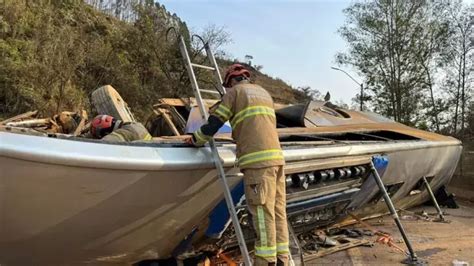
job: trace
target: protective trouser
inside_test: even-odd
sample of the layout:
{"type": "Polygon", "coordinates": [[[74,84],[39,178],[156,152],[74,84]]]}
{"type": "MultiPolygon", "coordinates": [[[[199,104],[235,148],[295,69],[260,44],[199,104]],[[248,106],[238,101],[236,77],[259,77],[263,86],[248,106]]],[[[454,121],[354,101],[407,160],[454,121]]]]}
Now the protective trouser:
{"type": "Polygon", "coordinates": [[[267,265],[271,262],[276,262],[277,258],[282,261],[287,265],[288,264],[289,242],[288,230],[286,216],[286,187],[283,166],[273,166],[269,167],[243,170],[244,176],[245,192],[248,208],[252,218],[257,237],[255,244],[255,265],[267,265]]]}

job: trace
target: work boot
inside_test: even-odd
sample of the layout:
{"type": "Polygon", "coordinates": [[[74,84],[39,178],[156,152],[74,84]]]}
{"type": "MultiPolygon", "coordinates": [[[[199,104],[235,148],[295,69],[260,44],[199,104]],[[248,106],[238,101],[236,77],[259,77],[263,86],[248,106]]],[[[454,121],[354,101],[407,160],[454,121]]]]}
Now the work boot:
{"type": "Polygon", "coordinates": [[[266,260],[265,259],[260,257],[256,257],[254,260],[254,264],[252,265],[257,266],[265,266],[269,265],[276,266],[276,262],[270,262],[266,260]]]}
{"type": "Polygon", "coordinates": [[[277,260],[276,266],[288,266],[289,264],[289,258],[287,257],[278,257],[277,260]]]}

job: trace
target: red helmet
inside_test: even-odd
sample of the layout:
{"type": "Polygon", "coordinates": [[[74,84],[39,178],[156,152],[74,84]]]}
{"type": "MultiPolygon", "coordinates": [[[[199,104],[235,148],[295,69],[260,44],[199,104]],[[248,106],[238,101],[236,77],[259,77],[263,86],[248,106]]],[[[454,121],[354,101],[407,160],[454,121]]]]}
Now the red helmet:
{"type": "Polygon", "coordinates": [[[115,127],[119,125],[118,120],[117,121],[114,117],[107,115],[98,115],[92,120],[91,125],[91,133],[93,137],[97,138],[101,138],[110,133],[115,129],[115,127]]]}
{"type": "Polygon", "coordinates": [[[250,78],[250,73],[243,65],[239,64],[232,64],[228,69],[225,75],[223,85],[224,87],[229,88],[230,86],[230,82],[232,78],[240,76],[245,76],[246,78],[250,78]]]}

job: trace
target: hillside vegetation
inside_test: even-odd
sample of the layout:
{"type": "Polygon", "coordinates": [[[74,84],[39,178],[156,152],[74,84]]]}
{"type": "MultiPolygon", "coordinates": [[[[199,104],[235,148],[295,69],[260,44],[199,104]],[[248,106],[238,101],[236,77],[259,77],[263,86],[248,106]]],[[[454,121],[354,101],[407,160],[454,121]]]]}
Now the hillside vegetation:
{"type": "MultiPolygon", "coordinates": [[[[116,88],[138,117],[143,119],[149,112],[152,104],[162,97],[184,97],[193,95],[176,43],[166,40],[166,31],[171,25],[177,28],[189,39],[189,31],[185,23],[175,15],[171,15],[164,7],[151,1],[135,7],[133,20],[120,20],[115,17],[101,12],[92,6],[82,1],[6,1],[0,8],[0,79],[0,117],[6,117],[31,110],[38,110],[44,115],[50,115],[61,110],[76,110],[84,108],[90,110],[90,93],[101,85],[110,84],[116,88]]],[[[272,78],[252,68],[256,83],[267,88],[277,101],[286,103],[302,101],[306,95],[294,89],[281,80],[272,78]]],[[[209,74],[198,72],[198,78],[203,85],[211,84],[209,74]]],[[[220,67],[225,67],[233,62],[219,58],[220,67]]],[[[202,61],[202,57],[197,51],[192,51],[197,61],[202,61]]]]}

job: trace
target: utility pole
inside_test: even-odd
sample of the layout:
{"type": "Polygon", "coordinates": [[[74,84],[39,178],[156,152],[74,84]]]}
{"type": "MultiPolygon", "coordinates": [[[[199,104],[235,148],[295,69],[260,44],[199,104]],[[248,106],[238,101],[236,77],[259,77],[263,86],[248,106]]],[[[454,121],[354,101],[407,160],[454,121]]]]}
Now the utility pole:
{"type": "Polygon", "coordinates": [[[349,74],[345,71],[339,68],[333,67],[331,67],[331,69],[343,72],[344,73],[357,84],[360,86],[360,111],[363,111],[363,92],[364,86],[363,88],[363,83],[360,83],[356,80],[349,74]]]}

